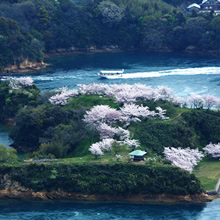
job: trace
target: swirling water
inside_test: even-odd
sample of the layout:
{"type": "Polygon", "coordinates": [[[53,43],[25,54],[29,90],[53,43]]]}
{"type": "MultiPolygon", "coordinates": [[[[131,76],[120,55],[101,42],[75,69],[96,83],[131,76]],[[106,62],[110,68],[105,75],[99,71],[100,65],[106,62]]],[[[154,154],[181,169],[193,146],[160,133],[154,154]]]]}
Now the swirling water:
{"type": "MultiPolygon", "coordinates": [[[[164,85],[169,87],[174,91],[176,95],[184,97],[191,93],[216,95],[220,99],[220,58],[216,57],[188,55],[184,54],[158,53],[130,52],[114,53],[77,54],[66,56],[49,58],[45,60],[52,65],[45,70],[33,73],[19,74],[13,74],[13,76],[31,76],[34,80],[35,84],[44,92],[54,90],[64,86],[71,88],[76,88],[77,84],[101,83],[114,84],[128,83],[129,84],[140,83],[156,87],[160,85],[164,85]],[[96,74],[101,70],[114,70],[116,69],[125,69],[125,74],[123,78],[118,78],[110,80],[100,79],[96,74]]],[[[0,202],[0,219],[89,219],[165,219],[206,220],[210,219],[215,220],[220,220],[220,200],[216,200],[210,203],[196,204],[142,204],[120,203],[91,203],[61,202],[46,202],[4,201],[0,202]]],[[[10,140],[7,139],[8,131],[0,127],[0,144],[10,145],[10,140]]]]}
{"type": "Polygon", "coordinates": [[[220,200],[216,200],[210,203],[194,204],[154,204],[132,203],[102,203],[59,201],[40,202],[26,201],[9,201],[0,201],[0,220],[22,220],[20,219],[28,220],[32,219],[35,220],[58,220],[56,219],[81,220],[121,220],[123,219],[130,220],[136,219],[141,220],[211,220],[220,220],[220,200]]]}
{"type": "Polygon", "coordinates": [[[79,84],[99,83],[116,84],[128,83],[129,84],[140,83],[156,87],[160,85],[164,85],[169,87],[179,96],[186,96],[191,93],[206,94],[214,95],[220,98],[220,58],[216,57],[169,53],[157,53],[135,52],[120,52],[116,53],[97,53],[77,54],[59,57],[55,57],[44,60],[52,66],[43,71],[41,71],[36,73],[24,74],[28,76],[32,76],[36,85],[43,91],[55,90],[61,87],[66,86],[70,88],[75,88],[79,84]],[[120,77],[110,80],[106,79],[101,79],[96,74],[101,70],[115,70],[118,69],[125,69],[125,73],[122,78],[120,77]]]}
{"type": "Polygon", "coordinates": [[[122,52],[120,53],[81,54],[78,54],[69,56],[59,57],[47,60],[52,66],[51,71],[39,73],[38,75],[32,75],[37,85],[42,91],[47,90],[56,89],[65,86],[73,89],[78,84],[100,83],[115,84],[127,83],[129,84],[140,83],[153,86],[165,85],[169,87],[174,91],[176,95],[182,96],[186,96],[193,92],[200,94],[208,94],[220,97],[220,59],[215,57],[197,56],[193,56],[181,54],[159,53],[129,52],[122,52]],[[101,70],[106,70],[125,69],[125,73],[122,78],[117,78],[109,80],[100,79],[96,74],[101,70]]]}

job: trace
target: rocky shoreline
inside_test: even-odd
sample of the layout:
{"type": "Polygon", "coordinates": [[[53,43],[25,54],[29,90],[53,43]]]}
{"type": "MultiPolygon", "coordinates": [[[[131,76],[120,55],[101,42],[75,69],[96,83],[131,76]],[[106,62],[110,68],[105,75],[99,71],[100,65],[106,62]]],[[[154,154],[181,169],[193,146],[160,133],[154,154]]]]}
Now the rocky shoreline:
{"type": "Polygon", "coordinates": [[[40,62],[32,62],[27,59],[25,60],[20,64],[18,65],[11,65],[4,68],[0,71],[0,73],[6,74],[9,73],[24,73],[34,71],[38,71],[47,67],[48,65],[49,67],[49,64],[42,62],[44,61],[40,62]]]}
{"type": "Polygon", "coordinates": [[[30,189],[26,189],[14,190],[5,189],[0,191],[0,200],[14,199],[29,200],[36,200],[40,201],[51,200],[62,200],[85,201],[109,201],[132,202],[139,202],[162,203],[181,203],[179,202],[195,203],[210,202],[215,199],[220,197],[218,196],[211,196],[204,193],[195,195],[176,195],[164,194],[156,195],[146,194],[124,195],[104,195],[94,194],[70,193],[61,191],[41,192],[34,192],[30,189]]]}
{"type": "MultiPolygon", "coordinates": [[[[94,53],[115,52],[135,51],[139,51],[141,50],[139,49],[132,48],[128,49],[121,49],[116,45],[109,45],[111,46],[106,46],[101,48],[97,48],[94,46],[87,48],[78,48],[72,47],[67,49],[63,48],[59,48],[50,51],[44,55],[45,59],[50,57],[68,55],[82,53],[94,53]]],[[[32,62],[27,59],[24,61],[19,65],[11,65],[4,68],[0,71],[0,73],[23,73],[42,70],[49,66],[49,64],[43,62],[32,62]]],[[[220,52],[219,50],[207,51],[202,51],[192,46],[188,46],[184,51],[181,52],[188,54],[204,55],[219,56],[220,56],[220,52]]],[[[150,52],[168,52],[172,53],[174,51],[172,51],[168,48],[163,48],[159,50],[142,50],[140,51],[150,52]]]]}
{"type": "Polygon", "coordinates": [[[19,182],[11,180],[10,175],[4,174],[0,180],[1,189],[0,190],[0,200],[14,199],[27,200],[37,200],[41,201],[48,200],[62,200],[85,201],[109,201],[132,202],[140,202],[163,203],[175,203],[186,202],[195,203],[210,202],[215,199],[220,197],[217,195],[208,195],[204,193],[197,194],[193,195],[179,195],[165,194],[167,193],[161,194],[129,194],[125,195],[103,194],[92,194],[74,193],[66,192],[60,189],[53,191],[44,191],[36,192],[29,188],[22,186],[19,182]]]}

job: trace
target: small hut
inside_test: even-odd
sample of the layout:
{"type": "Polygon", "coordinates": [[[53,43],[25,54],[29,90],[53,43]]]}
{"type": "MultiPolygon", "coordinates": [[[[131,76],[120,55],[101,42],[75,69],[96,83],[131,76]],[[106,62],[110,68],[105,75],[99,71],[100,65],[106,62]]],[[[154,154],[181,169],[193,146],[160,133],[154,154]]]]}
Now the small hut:
{"type": "Polygon", "coordinates": [[[192,12],[193,10],[198,12],[200,9],[201,8],[200,5],[199,5],[195,3],[192,4],[187,7],[188,11],[192,12]]]}
{"type": "Polygon", "coordinates": [[[131,151],[133,152],[129,153],[130,159],[136,162],[143,160],[144,160],[144,155],[148,154],[147,153],[147,152],[140,150],[134,150],[136,151],[131,151]]]}

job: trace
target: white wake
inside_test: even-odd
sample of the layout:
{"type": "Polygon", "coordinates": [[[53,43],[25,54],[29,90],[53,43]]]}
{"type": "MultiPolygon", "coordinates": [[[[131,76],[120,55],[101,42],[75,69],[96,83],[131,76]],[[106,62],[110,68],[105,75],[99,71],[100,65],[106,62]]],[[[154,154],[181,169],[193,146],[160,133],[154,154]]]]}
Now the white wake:
{"type": "Polygon", "coordinates": [[[128,78],[142,78],[159,77],[164,76],[183,75],[207,75],[220,74],[220,67],[203,67],[201,68],[196,68],[178,69],[164,70],[160,71],[148,72],[141,72],[131,73],[127,73],[120,75],[112,76],[108,77],[111,79],[128,78]]]}

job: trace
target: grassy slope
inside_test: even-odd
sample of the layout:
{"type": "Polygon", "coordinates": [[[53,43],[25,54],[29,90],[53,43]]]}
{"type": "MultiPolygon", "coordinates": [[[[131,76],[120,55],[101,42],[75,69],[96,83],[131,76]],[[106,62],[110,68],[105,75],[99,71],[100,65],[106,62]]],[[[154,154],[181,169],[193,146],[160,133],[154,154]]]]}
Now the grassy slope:
{"type": "MultiPolygon", "coordinates": [[[[194,173],[198,178],[201,182],[205,190],[213,190],[217,182],[220,177],[220,161],[204,159],[195,169],[194,173]]],[[[83,147],[87,144],[82,143],[74,152],[75,157],[59,160],[66,163],[80,163],[78,164],[87,163],[99,163],[103,164],[108,163],[113,164],[117,162],[114,156],[110,154],[106,154],[105,156],[97,158],[96,160],[94,156],[88,154],[88,147],[83,147]]],[[[92,106],[101,104],[108,105],[114,108],[119,108],[120,106],[115,103],[113,99],[104,97],[94,96],[81,96],[76,99],[72,99],[69,104],[66,108],[74,108],[83,107],[87,108],[92,106]]],[[[188,113],[192,112],[192,109],[182,108],[177,108],[173,106],[166,102],[160,101],[156,103],[148,102],[144,103],[152,110],[157,106],[161,106],[163,109],[167,109],[167,113],[170,119],[163,122],[162,124],[166,124],[170,125],[175,124],[182,120],[182,113],[188,113]]],[[[128,155],[129,149],[125,149],[118,153],[123,156],[123,159],[119,161],[122,162],[127,163],[128,159],[129,159],[128,155]]],[[[134,139],[137,132],[139,132],[139,124],[132,124],[130,127],[130,131],[134,134],[134,139]]],[[[151,124],[160,124],[162,120],[152,120],[145,123],[149,125],[151,124]]],[[[219,113],[215,112],[209,112],[209,115],[213,115],[215,117],[219,117],[219,113]]],[[[153,157],[157,154],[151,152],[147,152],[149,153],[147,157],[153,157]]],[[[198,138],[194,132],[193,138],[192,136],[193,141],[198,138]]],[[[206,113],[205,110],[199,110],[206,113]]],[[[85,142],[89,142],[86,139],[85,142]]],[[[140,162],[135,164],[141,164],[140,162]]]]}
{"type": "Polygon", "coordinates": [[[194,173],[196,177],[200,180],[204,189],[209,190],[214,190],[219,178],[220,178],[220,161],[216,160],[204,159],[204,160],[199,163],[199,164],[195,169],[193,173],[194,173]]]}

